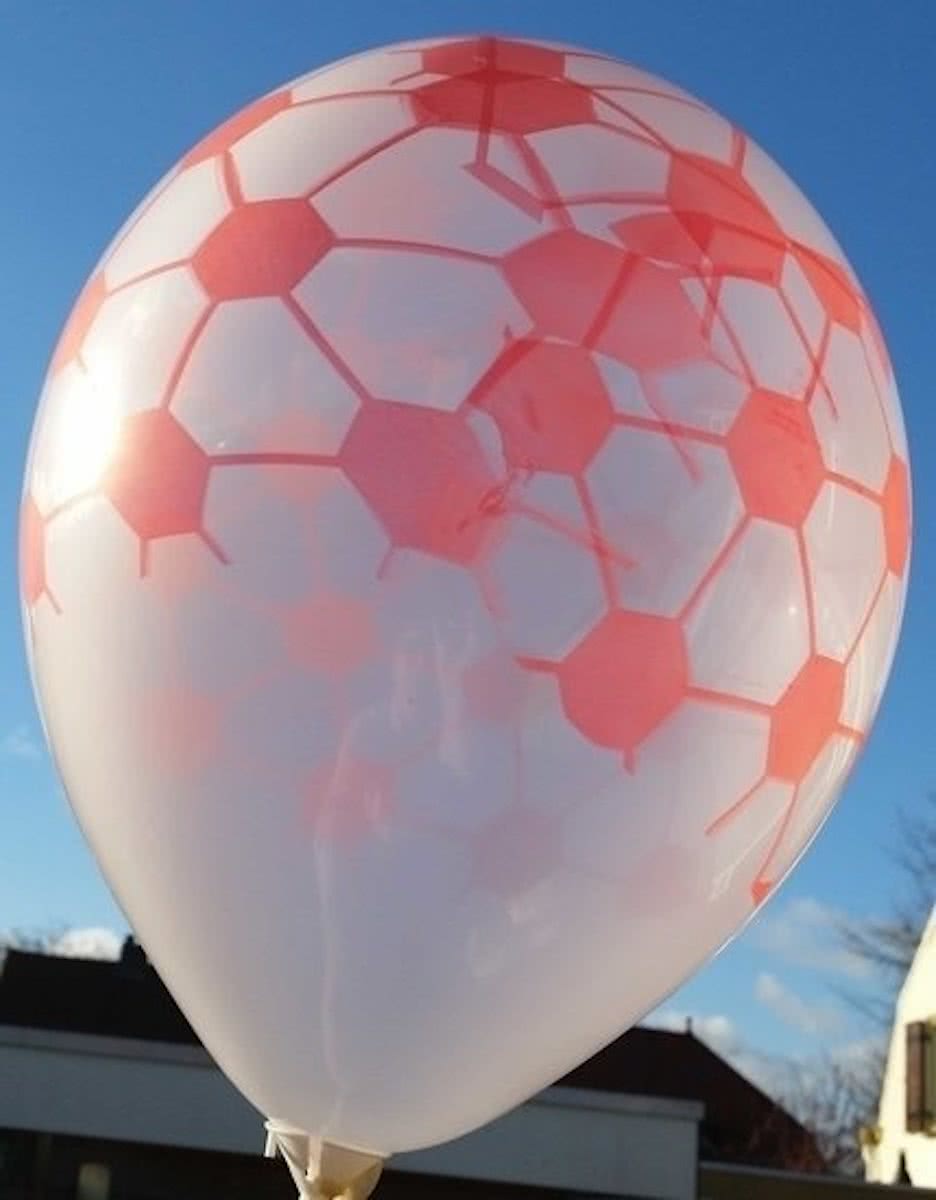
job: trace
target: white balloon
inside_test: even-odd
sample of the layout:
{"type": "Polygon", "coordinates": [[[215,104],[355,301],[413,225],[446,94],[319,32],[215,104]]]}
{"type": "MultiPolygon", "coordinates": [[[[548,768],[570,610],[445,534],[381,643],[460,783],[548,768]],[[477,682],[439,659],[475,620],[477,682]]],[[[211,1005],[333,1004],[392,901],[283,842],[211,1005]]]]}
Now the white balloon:
{"type": "Polygon", "coordinates": [[[445,1140],[483,1123],[565,1072],[654,1006],[733,935],[797,860],[833,804],[873,720],[894,652],[906,585],[910,516],[907,450],[892,371],[869,304],[831,235],[791,182],[734,126],[666,83],[607,59],[562,47],[486,39],[390,47],[322,70],[256,103],[195,148],[147,199],[108,251],[75,309],[50,370],[34,433],[23,508],[22,583],[30,657],[48,736],[75,812],[110,883],[157,967],[221,1068],[266,1116],[334,1143],[382,1155],[445,1140]]]}

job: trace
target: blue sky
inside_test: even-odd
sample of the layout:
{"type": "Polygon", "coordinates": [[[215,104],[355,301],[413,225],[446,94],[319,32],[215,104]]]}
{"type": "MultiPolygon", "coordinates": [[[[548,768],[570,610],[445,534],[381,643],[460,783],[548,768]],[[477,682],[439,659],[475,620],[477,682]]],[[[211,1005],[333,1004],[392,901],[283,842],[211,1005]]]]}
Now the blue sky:
{"type": "Polygon", "coordinates": [[[897,804],[919,805],[936,782],[931,693],[936,670],[930,615],[936,608],[936,541],[928,532],[936,507],[936,474],[927,468],[936,450],[936,423],[931,404],[936,303],[933,203],[936,187],[932,129],[936,113],[936,6],[929,0],[772,3],[743,0],[590,0],[584,5],[551,0],[344,0],[338,5],[288,0],[162,0],[161,4],[0,2],[0,365],[0,408],[6,425],[0,455],[0,929],[62,925],[124,927],[73,822],[42,746],[22,655],[15,572],[16,513],[26,442],[48,355],[75,294],[111,235],[147,189],[196,139],[250,99],[320,64],[374,44],[441,33],[489,30],[574,42],[631,60],[684,86],[746,128],[804,188],[839,238],[878,309],[901,383],[915,472],[916,539],[910,599],[902,645],[878,725],[847,793],[806,860],[752,928],[663,1008],[670,1021],[694,1012],[720,1045],[794,1054],[857,1041],[865,1032],[835,998],[835,988],[860,976],[860,965],[827,949],[830,912],[870,913],[884,909],[898,885],[886,851],[892,841],[897,804]]]}

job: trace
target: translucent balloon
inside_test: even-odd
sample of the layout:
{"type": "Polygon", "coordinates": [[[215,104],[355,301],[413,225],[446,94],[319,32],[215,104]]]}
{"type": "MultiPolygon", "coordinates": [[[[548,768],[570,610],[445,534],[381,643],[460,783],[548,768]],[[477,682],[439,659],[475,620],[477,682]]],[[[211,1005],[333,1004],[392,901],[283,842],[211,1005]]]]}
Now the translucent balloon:
{"type": "Polygon", "coordinates": [[[345,1146],[383,1154],[447,1139],[482,1123],[557,1077],[654,1006],[736,932],[794,864],[830,809],[872,724],[894,653],[907,575],[910,509],[906,440],[892,370],[868,301],[830,233],[787,176],[735,126],[669,84],[607,58],[563,47],[487,39],[416,43],[364,54],[305,77],[247,108],[191,151],[143,203],[102,259],[75,308],[50,367],[28,463],[22,529],[22,590],[30,657],[48,736],[79,821],[135,930],[219,1065],[265,1115],[345,1146]]]}

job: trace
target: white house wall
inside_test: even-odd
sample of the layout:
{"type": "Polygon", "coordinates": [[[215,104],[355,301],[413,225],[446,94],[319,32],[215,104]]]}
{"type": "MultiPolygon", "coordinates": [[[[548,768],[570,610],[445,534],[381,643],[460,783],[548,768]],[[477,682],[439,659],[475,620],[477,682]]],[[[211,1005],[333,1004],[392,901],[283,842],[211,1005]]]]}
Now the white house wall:
{"type": "MultiPolygon", "coordinates": [[[[223,1076],[203,1050],[195,1048],[0,1026],[0,1127],[234,1153],[259,1153],[263,1142],[263,1119],[223,1076]]],[[[601,1195],[638,1195],[653,1200],[691,1200],[696,1195],[697,1133],[703,1106],[694,1103],[553,1088],[475,1133],[445,1145],[392,1160],[399,1170],[469,1179],[533,1185],[601,1195]]]]}
{"type": "Polygon", "coordinates": [[[912,1183],[917,1186],[936,1187],[936,1138],[920,1133],[908,1133],[905,1128],[906,1080],[906,1024],[936,1017],[936,908],[934,908],[915,959],[899,995],[878,1114],[879,1144],[865,1149],[866,1178],[871,1181],[889,1183],[895,1182],[903,1153],[912,1183]]]}

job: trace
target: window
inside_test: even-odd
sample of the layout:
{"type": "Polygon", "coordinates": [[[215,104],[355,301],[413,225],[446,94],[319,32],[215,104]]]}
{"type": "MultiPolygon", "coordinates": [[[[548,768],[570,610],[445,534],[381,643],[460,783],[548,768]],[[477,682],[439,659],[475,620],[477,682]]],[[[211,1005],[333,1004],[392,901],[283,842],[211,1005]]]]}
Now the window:
{"type": "Polygon", "coordinates": [[[906,1131],[936,1136],[936,1020],[907,1023],[906,1030],[906,1131]]]}
{"type": "Polygon", "coordinates": [[[76,1196],[76,1200],[109,1200],[111,1187],[111,1174],[109,1166],[97,1163],[85,1163],[79,1168],[76,1196]]]}

